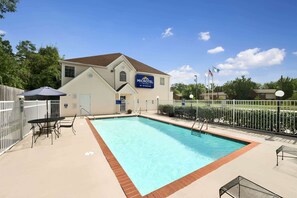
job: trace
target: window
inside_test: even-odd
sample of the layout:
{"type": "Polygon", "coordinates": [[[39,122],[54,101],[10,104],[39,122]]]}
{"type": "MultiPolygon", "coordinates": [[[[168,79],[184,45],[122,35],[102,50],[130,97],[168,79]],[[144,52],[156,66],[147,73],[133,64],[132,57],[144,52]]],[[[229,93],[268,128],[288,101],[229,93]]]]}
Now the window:
{"type": "Polygon", "coordinates": [[[126,72],[122,71],[120,73],[120,81],[126,81],[126,72]]]}
{"type": "Polygon", "coordinates": [[[75,77],[75,67],[67,66],[65,66],[65,77],[73,77],[71,78],[75,77]]]}
{"type": "Polygon", "coordinates": [[[165,78],[161,77],[160,80],[160,85],[165,85],[165,78]]]}

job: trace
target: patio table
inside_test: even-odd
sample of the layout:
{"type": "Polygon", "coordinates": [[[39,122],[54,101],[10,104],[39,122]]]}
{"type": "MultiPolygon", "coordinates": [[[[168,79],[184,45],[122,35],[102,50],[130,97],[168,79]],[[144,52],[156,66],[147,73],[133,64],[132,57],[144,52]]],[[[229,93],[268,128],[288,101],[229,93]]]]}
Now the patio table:
{"type": "Polygon", "coordinates": [[[49,118],[43,118],[39,119],[29,120],[28,123],[32,124],[32,129],[34,126],[34,124],[37,124],[39,128],[39,134],[37,138],[36,138],[34,142],[36,142],[37,139],[41,134],[44,128],[45,129],[47,130],[47,137],[48,135],[49,123],[55,122],[54,123],[54,125],[50,127],[53,127],[55,133],[59,138],[58,132],[59,134],[58,130],[55,129],[58,122],[59,121],[63,120],[66,118],[64,117],[51,117],[49,118]],[[46,125],[42,125],[44,124],[46,123],[46,125]]]}

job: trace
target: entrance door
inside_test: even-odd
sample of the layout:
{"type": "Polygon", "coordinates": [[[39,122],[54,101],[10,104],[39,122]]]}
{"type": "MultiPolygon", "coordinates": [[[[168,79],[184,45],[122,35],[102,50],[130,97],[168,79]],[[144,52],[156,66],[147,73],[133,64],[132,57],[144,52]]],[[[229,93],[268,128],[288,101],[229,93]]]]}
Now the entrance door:
{"type": "Polygon", "coordinates": [[[120,112],[125,112],[126,110],[126,96],[120,96],[121,103],[120,108],[120,112]]]}
{"type": "Polygon", "coordinates": [[[81,94],[80,96],[79,94],[79,99],[80,111],[81,115],[86,115],[91,114],[91,95],[85,94],[81,94]]]}

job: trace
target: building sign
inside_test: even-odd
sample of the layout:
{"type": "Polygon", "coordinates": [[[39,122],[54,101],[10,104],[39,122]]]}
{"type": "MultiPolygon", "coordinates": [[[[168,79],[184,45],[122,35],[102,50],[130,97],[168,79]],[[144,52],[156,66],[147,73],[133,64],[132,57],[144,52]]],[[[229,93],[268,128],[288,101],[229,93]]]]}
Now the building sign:
{"type": "Polygon", "coordinates": [[[121,100],[116,100],[116,104],[120,104],[119,105],[121,104],[121,100]]]}
{"type": "Polygon", "coordinates": [[[135,87],[140,88],[154,88],[154,76],[152,76],[141,74],[136,74],[135,79],[135,87]]]}

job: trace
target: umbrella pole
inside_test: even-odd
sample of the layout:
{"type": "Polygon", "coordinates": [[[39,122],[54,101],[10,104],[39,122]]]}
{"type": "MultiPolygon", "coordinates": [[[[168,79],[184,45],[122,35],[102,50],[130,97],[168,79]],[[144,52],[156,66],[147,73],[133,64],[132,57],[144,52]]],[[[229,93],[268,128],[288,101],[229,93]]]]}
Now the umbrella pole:
{"type": "Polygon", "coordinates": [[[48,99],[46,99],[46,105],[47,115],[46,113],[47,125],[46,129],[47,131],[47,138],[48,136],[48,128],[49,130],[48,123],[48,99]]]}

